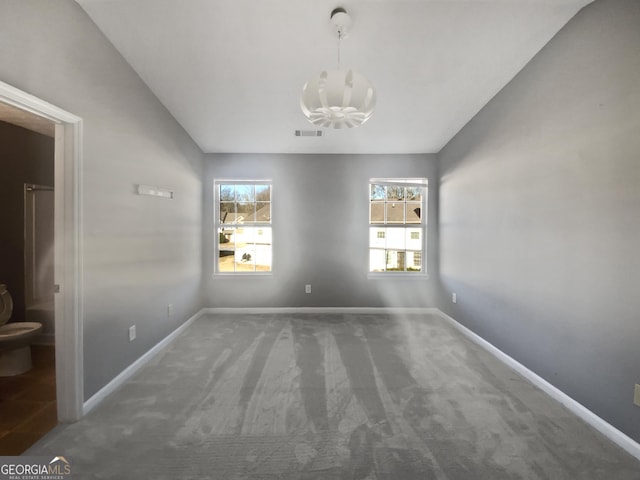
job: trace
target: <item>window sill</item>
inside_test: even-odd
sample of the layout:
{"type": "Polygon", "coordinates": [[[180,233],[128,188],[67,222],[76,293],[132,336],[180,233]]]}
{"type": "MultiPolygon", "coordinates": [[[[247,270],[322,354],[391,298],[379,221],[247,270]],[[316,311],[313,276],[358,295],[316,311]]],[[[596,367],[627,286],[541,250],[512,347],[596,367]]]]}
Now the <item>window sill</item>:
{"type": "Polygon", "coordinates": [[[369,272],[367,276],[368,279],[379,280],[384,280],[399,279],[403,280],[407,279],[424,280],[422,281],[429,279],[429,274],[425,273],[417,273],[395,272],[369,272]]]}
{"type": "Polygon", "coordinates": [[[216,279],[227,278],[241,277],[246,279],[247,277],[262,278],[269,278],[273,277],[273,272],[216,272],[212,274],[212,278],[216,279]]]}

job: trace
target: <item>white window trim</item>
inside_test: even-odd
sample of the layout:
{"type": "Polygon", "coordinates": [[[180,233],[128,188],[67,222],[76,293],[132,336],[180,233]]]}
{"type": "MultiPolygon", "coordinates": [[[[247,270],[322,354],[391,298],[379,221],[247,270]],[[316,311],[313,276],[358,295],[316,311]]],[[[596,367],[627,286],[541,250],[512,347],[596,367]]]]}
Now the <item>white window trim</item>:
{"type": "Polygon", "coordinates": [[[247,179],[222,178],[213,180],[213,196],[214,220],[213,225],[214,247],[212,263],[213,263],[213,278],[225,278],[244,277],[248,276],[253,277],[272,277],[274,269],[274,265],[273,234],[274,230],[273,215],[273,182],[271,178],[247,179]],[[262,226],[266,228],[271,228],[272,236],[272,247],[271,270],[267,272],[263,271],[257,271],[223,272],[219,271],[218,259],[219,251],[219,236],[218,232],[221,227],[219,206],[220,200],[218,186],[222,184],[246,185],[265,184],[269,184],[271,188],[270,194],[271,214],[271,224],[262,224],[250,225],[257,227],[262,226]]]}
{"type": "MultiPolygon", "coordinates": [[[[372,184],[390,186],[412,186],[424,188],[424,194],[420,202],[422,223],[413,225],[420,227],[422,234],[422,249],[420,252],[422,256],[422,271],[409,273],[405,271],[401,272],[394,271],[374,272],[368,271],[368,279],[408,279],[413,278],[419,280],[424,280],[429,278],[427,261],[427,248],[428,216],[427,212],[428,206],[428,197],[429,191],[427,178],[370,178],[367,186],[366,199],[369,211],[368,216],[367,229],[378,227],[385,228],[411,228],[411,224],[389,224],[385,223],[379,224],[374,224],[370,223],[371,187],[372,184]]],[[[367,252],[371,250],[368,243],[367,252]]],[[[367,269],[371,265],[367,262],[367,269]]],[[[404,250],[407,251],[416,251],[414,250],[404,250]]]]}

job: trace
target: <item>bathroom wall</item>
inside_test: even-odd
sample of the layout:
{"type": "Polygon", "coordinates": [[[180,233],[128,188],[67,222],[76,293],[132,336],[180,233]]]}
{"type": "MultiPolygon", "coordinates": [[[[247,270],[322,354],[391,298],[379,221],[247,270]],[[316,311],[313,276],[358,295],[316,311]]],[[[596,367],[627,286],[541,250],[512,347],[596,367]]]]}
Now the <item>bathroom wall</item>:
{"type": "Polygon", "coordinates": [[[636,0],[599,0],[581,10],[549,43],[441,152],[441,185],[440,189],[442,309],[632,438],[640,442],[640,408],[633,404],[634,385],[640,383],[640,335],[638,281],[640,258],[640,3],[636,0]],[[451,292],[457,292],[457,304],[451,302],[451,292]]]}
{"type": "Polygon", "coordinates": [[[435,288],[437,275],[437,167],[435,155],[305,155],[283,154],[213,154],[205,156],[204,260],[204,289],[205,307],[427,307],[435,305],[435,288]],[[369,178],[425,177],[429,179],[427,254],[427,269],[430,277],[394,278],[370,278],[368,274],[369,263],[368,242],[368,192],[369,178]],[[265,276],[214,276],[213,179],[266,179],[273,180],[273,219],[274,231],[273,274],[265,276]],[[305,294],[305,284],[312,284],[312,294],[305,294]]]}
{"type": "Polygon", "coordinates": [[[14,311],[11,321],[26,321],[25,307],[24,222],[24,183],[31,183],[54,187],[54,139],[47,136],[4,122],[0,121],[0,283],[6,284],[14,303],[14,311]]]}
{"type": "Polygon", "coordinates": [[[202,152],[74,0],[3,0],[0,4],[0,80],[83,118],[83,207],[82,226],[83,238],[84,374],[85,400],[92,395],[200,309],[202,304],[200,295],[202,256],[202,152]],[[136,195],[136,184],[165,186],[176,192],[173,200],[136,195]],[[137,326],[137,340],[129,343],[128,330],[133,323],[137,326]],[[168,314],[168,304],[173,304],[173,315],[168,314]]]}

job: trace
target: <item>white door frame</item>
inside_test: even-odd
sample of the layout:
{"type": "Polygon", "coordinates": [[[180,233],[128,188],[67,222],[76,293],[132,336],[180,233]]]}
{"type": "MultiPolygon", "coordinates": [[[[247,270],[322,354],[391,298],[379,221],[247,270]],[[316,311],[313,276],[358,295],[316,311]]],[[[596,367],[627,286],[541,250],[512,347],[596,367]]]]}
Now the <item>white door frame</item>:
{"type": "Polygon", "coordinates": [[[82,288],[83,284],[82,245],[82,119],[70,113],[0,81],[0,101],[49,120],[55,122],[55,208],[55,249],[54,254],[55,282],[59,289],[55,296],[55,347],[58,421],[71,422],[81,419],[83,411],[83,303],[82,288]]]}

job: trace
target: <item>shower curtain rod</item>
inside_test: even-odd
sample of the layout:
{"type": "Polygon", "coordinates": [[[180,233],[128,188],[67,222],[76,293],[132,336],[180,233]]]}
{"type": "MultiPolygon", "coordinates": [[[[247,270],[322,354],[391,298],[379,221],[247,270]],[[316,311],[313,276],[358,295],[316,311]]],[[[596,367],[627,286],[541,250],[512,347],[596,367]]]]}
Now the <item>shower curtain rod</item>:
{"type": "Polygon", "coordinates": [[[41,190],[50,191],[54,191],[54,187],[41,185],[31,184],[25,184],[25,189],[28,191],[41,190]]]}

